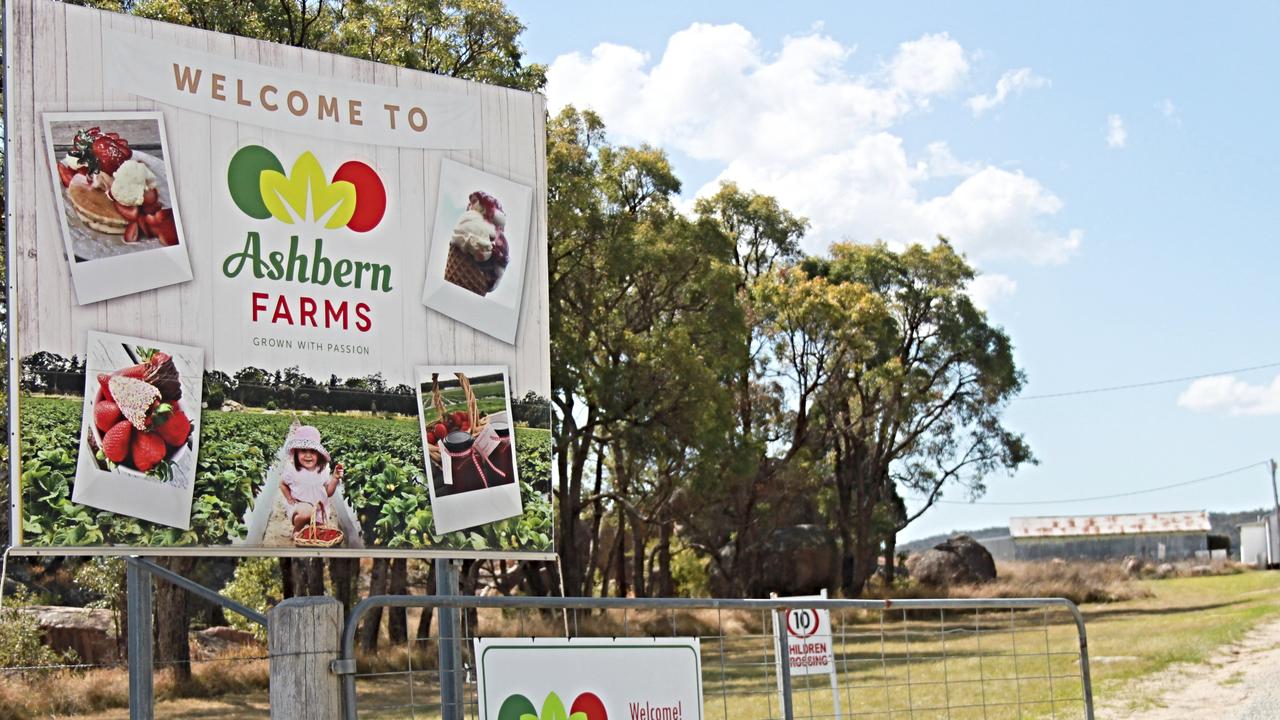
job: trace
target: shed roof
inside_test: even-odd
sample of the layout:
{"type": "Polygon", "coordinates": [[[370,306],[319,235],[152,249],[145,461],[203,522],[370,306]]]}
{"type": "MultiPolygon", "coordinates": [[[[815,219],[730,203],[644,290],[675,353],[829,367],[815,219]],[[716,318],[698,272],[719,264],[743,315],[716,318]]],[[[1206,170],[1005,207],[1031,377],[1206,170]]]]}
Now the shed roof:
{"type": "Polygon", "coordinates": [[[1207,510],[1178,512],[1072,516],[1020,517],[1010,518],[1010,534],[1016,539],[1158,534],[1189,533],[1208,533],[1211,527],[1207,510]]]}

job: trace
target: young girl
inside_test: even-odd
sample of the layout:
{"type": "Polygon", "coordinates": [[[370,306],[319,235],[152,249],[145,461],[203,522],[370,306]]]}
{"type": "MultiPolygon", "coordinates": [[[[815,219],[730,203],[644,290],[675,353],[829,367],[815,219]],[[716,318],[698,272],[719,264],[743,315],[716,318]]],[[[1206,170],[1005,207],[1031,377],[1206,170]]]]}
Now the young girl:
{"type": "Polygon", "coordinates": [[[331,500],[343,475],[342,463],[334,463],[330,473],[330,456],[323,446],[318,429],[312,426],[298,426],[287,439],[285,448],[288,461],[281,475],[281,491],[287,503],[287,514],[296,531],[308,525],[314,514],[317,524],[323,523],[331,510],[331,500]]]}

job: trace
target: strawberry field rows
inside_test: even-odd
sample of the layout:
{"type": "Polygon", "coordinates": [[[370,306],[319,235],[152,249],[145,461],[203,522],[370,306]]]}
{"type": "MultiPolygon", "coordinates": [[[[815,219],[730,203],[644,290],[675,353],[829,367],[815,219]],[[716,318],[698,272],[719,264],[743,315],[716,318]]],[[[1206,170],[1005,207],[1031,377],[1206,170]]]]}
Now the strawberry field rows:
{"type": "MultiPolygon", "coordinates": [[[[144,546],[226,545],[244,534],[243,518],[287,434],[292,416],[255,413],[205,412],[201,419],[201,442],[193,501],[191,529],[186,532],[71,503],[82,406],[75,400],[28,396],[21,399],[23,530],[28,545],[81,545],[118,544],[144,546]]],[[[430,532],[432,518],[427,487],[422,478],[423,453],[417,418],[390,419],[333,415],[303,415],[300,421],[317,426],[333,459],[345,465],[344,494],[360,520],[367,546],[395,548],[459,548],[481,550],[514,549],[540,551],[551,550],[550,433],[544,430],[517,428],[515,437],[525,515],[476,529],[434,538],[430,532]]]]}

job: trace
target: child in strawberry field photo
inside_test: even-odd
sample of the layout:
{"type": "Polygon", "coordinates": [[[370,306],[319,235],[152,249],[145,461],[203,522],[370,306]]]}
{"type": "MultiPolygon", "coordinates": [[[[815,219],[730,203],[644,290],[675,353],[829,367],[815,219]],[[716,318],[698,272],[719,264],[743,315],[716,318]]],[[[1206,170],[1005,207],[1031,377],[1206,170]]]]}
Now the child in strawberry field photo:
{"type": "Polygon", "coordinates": [[[287,516],[297,531],[311,523],[313,516],[317,524],[323,524],[331,511],[331,500],[343,476],[342,463],[333,463],[330,471],[331,458],[322,443],[319,430],[312,426],[300,426],[293,429],[286,442],[285,452],[287,461],[281,475],[280,489],[287,503],[287,516]]]}

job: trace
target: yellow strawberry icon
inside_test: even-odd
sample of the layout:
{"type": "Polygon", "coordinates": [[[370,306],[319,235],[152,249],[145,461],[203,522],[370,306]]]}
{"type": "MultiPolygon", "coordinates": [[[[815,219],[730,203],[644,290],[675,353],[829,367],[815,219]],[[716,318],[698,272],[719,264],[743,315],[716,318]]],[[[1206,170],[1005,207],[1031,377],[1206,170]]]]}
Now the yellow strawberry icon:
{"type": "Polygon", "coordinates": [[[275,169],[263,169],[259,177],[260,190],[263,202],[273,217],[287,224],[307,219],[308,197],[311,205],[311,219],[324,222],[325,228],[334,229],[346,226],[354,214],[356,207],[356,188],[351,182],[343,181],[329,182],[326,178],[323,169],[314,154],[308,151],[298,157],[287,177],[275,169]]]}

